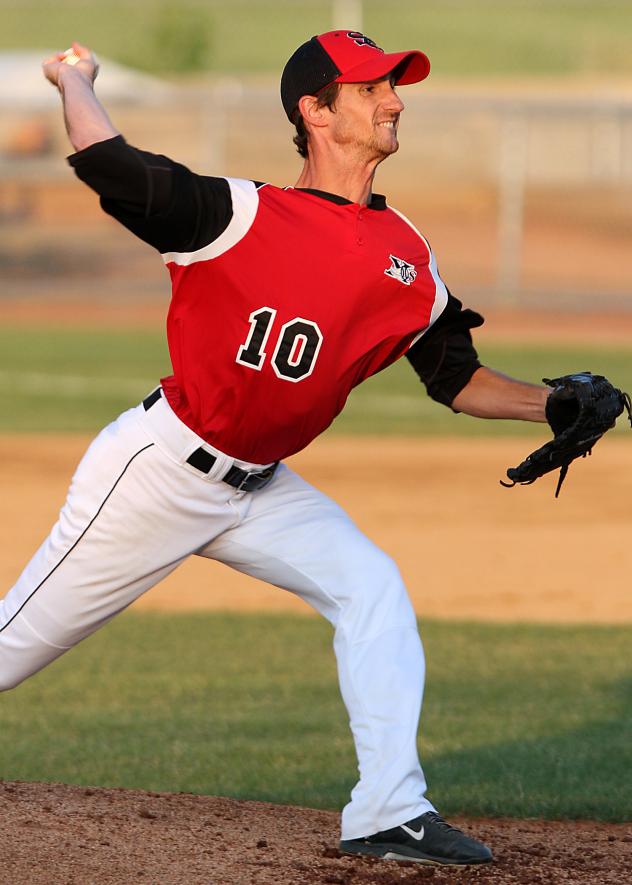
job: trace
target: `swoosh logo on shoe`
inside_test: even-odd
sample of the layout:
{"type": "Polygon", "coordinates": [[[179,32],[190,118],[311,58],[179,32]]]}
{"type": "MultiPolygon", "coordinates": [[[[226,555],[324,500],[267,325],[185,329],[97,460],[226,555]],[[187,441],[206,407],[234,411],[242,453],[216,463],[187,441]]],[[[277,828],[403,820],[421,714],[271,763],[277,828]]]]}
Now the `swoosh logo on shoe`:
{"type": "Polygon", "coordinates": [[[425,829],[422,824],[421,831],[417,832],[405,825],[400,825],[403,830],[417,841],[421,841],[425,834],[425,829]]]}

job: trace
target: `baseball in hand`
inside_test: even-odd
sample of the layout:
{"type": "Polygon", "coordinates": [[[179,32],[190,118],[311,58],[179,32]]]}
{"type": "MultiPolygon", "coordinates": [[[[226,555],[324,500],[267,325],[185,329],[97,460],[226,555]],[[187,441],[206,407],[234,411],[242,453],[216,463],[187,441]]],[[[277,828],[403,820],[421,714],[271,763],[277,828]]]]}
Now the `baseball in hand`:
{"type": "Polygon", "coordinates": [[[76,65],[80,60],[80,58],[71,47],[70,49],[66,50],[61,61],[66,64],[72,65],[76,65]]]}

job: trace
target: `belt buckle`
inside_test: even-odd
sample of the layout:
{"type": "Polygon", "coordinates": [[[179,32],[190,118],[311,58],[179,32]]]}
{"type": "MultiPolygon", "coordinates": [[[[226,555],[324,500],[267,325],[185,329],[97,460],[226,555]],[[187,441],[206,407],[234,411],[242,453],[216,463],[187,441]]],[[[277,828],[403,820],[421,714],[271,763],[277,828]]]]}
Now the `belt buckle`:
{"type": "Polygon", "coordinates": [[[249,473],[245,473],[245,475],[236,488],[240,491],[251,491],[247,487],[248,482],[257,474],[249,473]]]}
{"type": "Polygon", "coordinates": [[[262,471],[258,472],[252,472],[247,474],[238,486],[239,490],[248,491],[254,491],[264,487],[272,479],[279,462],[275,462],[274,464],[262,471]],[[252,483],[250,486],[247,484],[252,483]]]}

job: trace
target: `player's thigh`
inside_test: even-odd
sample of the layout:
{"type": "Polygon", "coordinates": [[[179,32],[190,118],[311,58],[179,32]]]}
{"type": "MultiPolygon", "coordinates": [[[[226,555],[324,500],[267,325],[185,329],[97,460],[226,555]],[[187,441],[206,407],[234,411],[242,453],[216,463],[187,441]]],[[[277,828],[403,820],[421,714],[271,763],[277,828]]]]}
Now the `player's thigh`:
{"type": "Polygon", "coordinates": [[[235,514],[229,500],[234,491],[224,484],[209,482],[171,460],[148,438],[132,412],[127,413],[103,431],[86,452],[72,480],[67,500],[50,534],[0,604],[0,664],[18,642],[25,660],[28,656],[26,636],[33,634],[33,649],[38,643],[62,650],[75,644],[132,602],[213,536],[235,523],[235,514]]]}
{"type": "Polygon", "coordinates": [[[365,536],[342,508],[283,464],[270,485],[251,496],[247,516],[236,526],[199,551],[202,555],[221,561],[238,570],[296,593],[335,624],[342,610],[362,633],[375,621],[411,624],[414,616],[398,570],[392,559],[365,536]]]}

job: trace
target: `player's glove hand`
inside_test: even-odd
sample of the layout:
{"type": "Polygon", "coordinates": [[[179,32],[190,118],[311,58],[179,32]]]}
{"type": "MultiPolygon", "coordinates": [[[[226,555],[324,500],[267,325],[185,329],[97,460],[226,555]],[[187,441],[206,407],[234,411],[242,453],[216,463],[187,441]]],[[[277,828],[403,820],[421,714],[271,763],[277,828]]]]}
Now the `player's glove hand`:
{"type": "Polygon", "coordinates": [[[552,379],[543,379],[544,383],[553,388],[545,407],[546,418],[554,433],[554,438],[533,452],[519,466],[506,470],[511,483],[501,482],[502,486],[511,487],[516,484],[529,484],[550,471],[560,468],[560,475],[555,494],[557,498],[571,461],[590,454],[595,443],[610,429],[615,425],[617,417],[626,409],[632,426],[632,407],[629,395],[614,387],[604,376],[583,372],[552,379]]]}

